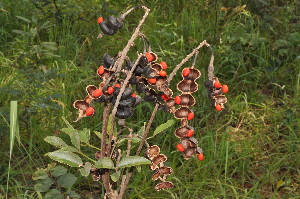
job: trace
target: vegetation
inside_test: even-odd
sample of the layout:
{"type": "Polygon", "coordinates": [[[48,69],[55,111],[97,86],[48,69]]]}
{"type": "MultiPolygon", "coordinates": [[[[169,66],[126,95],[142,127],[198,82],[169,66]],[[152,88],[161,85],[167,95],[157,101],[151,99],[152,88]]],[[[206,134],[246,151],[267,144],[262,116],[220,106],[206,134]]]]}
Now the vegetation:
{"type": "MultiPolygon", "coordinates": [[[[118,53],[126,44],[143,13],[136,12],[126,19],[124,28],[120,30],[112,37],[96,38],[100,31],[97,21],[98,16],[117,15],[136,5],[145,5],[152,10],[142,28],[157,55],[167,61],[169,66],[168,71],[177,64],[204,39],[210,43],[215,53],[215,73],[221,81],[229,85],[228,102],[222,113],[213,110],[207,97],[207,92],[202,86],[194,96],[198,101],[194,109],[196,116],[192,124],[195,128],[197,137],[205,153],[205,158],[201,163],[195,158],[185,161],[175,147],[178,140],[173,133],[179,124],[153,138],[151,142],[159,145],[162,153],[168,157],[168,164],[175,171],[168,177],[176,186],[172,190],[156,192],[149,168],[145,169],[133,176],[124,198],[299,198],[300,192],[300,126],[300,104],[299,100],[300,92],[300,3],[296,0],[285,1],[281,0],[192,0],[187,2],[163,0],[149,1],[126,0],[122,2],[110,1],[18,0],[14,1],[4,0],[0,2],[0,37],[1,41],[0,52],[0,135],[2,140],[0,170],[0,196],[4,198],[41,198],[41,193],[34,191],[35,180],[32,174],[39,168],[46,168],[53,160],[43,155],[54,149],[44,139],[48,136],[57,135],[67,141],[67,135],[59,130],[66,127],[63,117],[68,121],[76,120],[77,112],[72,105],[74,101],[85,97],[85,86],[99,81],[95,71],[102,62],[103,54],[108,52],[112,55],[118,53]]],[[[76,169],[68,169],[67,174],[73,173],[78,179],[71,189],[83,198],[102,198],[105,190],[90,178],[81,178],[76,169]]],[[[131,123],[133,131],[137,131],[150,116],[154,104],[147,103],[135,108],[135,119],[131,123]]],[[[195,67],[203,73],[198,82],[201,86],[207,78],[206,67],[210,57],[210,51],[201,51],[195,67]]],[[[101,131],[101,125],[96,117],[90,117],[71,124],[77,129],[88,128],[92,131],[101,131]]],[[[158,112],[153,122],[152,133],[160,124],[169,120],[173,116],[158,112]]],[[[182,78],[178,74],[173,81],[178,82],[182,78]]],[[[90,151],[91,158],[95,152],[90,151]]]]}

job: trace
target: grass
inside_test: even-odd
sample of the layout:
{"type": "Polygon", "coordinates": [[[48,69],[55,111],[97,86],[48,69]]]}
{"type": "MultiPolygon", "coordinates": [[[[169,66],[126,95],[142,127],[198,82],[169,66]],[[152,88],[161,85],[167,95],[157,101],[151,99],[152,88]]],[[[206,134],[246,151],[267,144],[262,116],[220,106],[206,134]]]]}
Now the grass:
{"type": "MultiPolygon", "coordinates": [[[[205,153],[205,159],[202,163],[192,158],[186,162],[174,147],[178,140],[173,133],[179,124],[166,132],[151,139],[151,143],[160,145],[162,152],[168,156],[168,164],[174,169],[174,173],[168,178],[177,185],[173,190],[157,192],[153,188],[155,183],[151,181],[151,171],[146,167],[134,175],[125,198],[299,198],[300,192],[299,148],[300,144],[299,113],[300,108],[299,97],[300,77],[299,42],[292,40],[292,33],[299,33],[299,4],[296,0],[288,3],[284,1],[208,1],[193,0],[186,3],[179,1],[137,1],[129,0],[118,3],[108,0],[106,8],[102,6],[102,2],[70,1],[67,5],[59,4],[63,12],[62,18],[55,18],[50,11],[54,9],[52,4],[40,9],[28,1],[18,0],[18,6],[7,0],[0,3],[0,20],[4,22],[0,27],[1,43],[0,52],[0,134],[2,141],[0,148],[1,157],[0,168],[0,196],[10,198],[42,198],[39,194],[33,191],[32,173],[38,168],[43,168],[52,161],[43,155],[53,149],[42,140],[49,135],[59,135],[62,139],[67,137],[58,130],[66,126],[61,117],[66,117],[68,121],[75,121],[76,111],[72,106],[73,101],[84,98],[86,85],[100,83],[94,71],[102,61],[103,54],[107,52],[113,55],[123,48],[143,13],[137,11],[126,20],[124,28],[115,36],[96,39],[99,29],[95,21],[100,14],[104,16],[119,13],[136,4],[146,4],[152,11],[142,29],[152,44],[153,51],[157,53],[160,60],[165,61],[170,65],[170,70],[177,64],[201,41],[205,39],[212,44],[215,54],[215,65],[216,75],[229,86],[228,102],[224,111],[217,113],[211,108],[204,87],[200,86],[199,91],[194,95],[198,101],[194,108],[197,118],[192,124],[197,129],[197,137],[205,153]],[[12,101],[18,101],[18,115],[20,144],[13,144],[13,131],[9,129],[15,126],[16,117],[10,117],[16,111],[9,108],[12,101]],[[30,31],[41,26],[45,21],[50,21],[51,27],[44,29],[34,36],[16,34],[12,30],[30,31]],[[56,42],[58,50],[46,49],[48,53],[42,52],[37,53],[32,49],[43,42],[56,42]],[[37,23],[27,23],[15,16],[21,16],[31,20],[33,15],[37,17],[37,23]],[[248,5],[244,10],[239,6],[248,5]]],[[[99,189],[91,179],[80,177],[76,170],[72,170],[79,178],[75,188],[86,199],[99,189]]],[[[136,108],[137,124],[134,118],[128,121],[136,131],[150,115],[151,104],[145,104],[136,108]]],[[[206,70],[209,60],[209,50],[202,49],[196,64],[203,73],[197,84],[202,85],[207,77],[206,70]]],[[[96,117],[84,119],[74,125],[77,129],[89,128],[101,131],[101,121],[96,117]]],[[[155,127],[173,117],[159,111],[154,121],[155,127]]],[[[176,75],[173,90],[181,77],[176,75]]],[[[133,56],[137,53],[133,50],[129,53],[133,56]]]]}

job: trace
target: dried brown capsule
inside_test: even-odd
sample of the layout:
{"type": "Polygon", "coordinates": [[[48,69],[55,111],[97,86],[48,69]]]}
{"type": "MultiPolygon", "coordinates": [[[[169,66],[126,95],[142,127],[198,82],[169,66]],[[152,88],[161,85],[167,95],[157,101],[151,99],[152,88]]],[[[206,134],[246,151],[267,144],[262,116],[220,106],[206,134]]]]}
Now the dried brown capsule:
{"type": "Polygon", "coordinates": [[[152,176],[152,180],[154,181],[158,179],[162,176],[164,176],[164,177],[168,175],[172,174],[173,171],[171,167],[161,167],[155,170],[154,171],[152,176]]]}
{"type": "Polygon", "coordinates": [[[170,189],[174,188],[174,184],[172,182],[168,181],[163,181],[165,182],[160,183],[155,186],[155,189],[158,191],[165,189],[170,189]]]}
{"type": "Polygon", "coordinates": [[[182,75],[185,80],[191,80],[195,81],[197,79],[201,76],[201,72],[197,69],[193,68],[187,68],[183,70],[189,69],[188,70],[188,72],[183,71],[183,74],[182,75]]]}
{"type": "Polygon", "coordinates": [[[159,168],[158,165],[166,161],[167,159],[167,157],[163,154],[159,154],[159,155],[153,158],[151,163],[150,168],[151,170],[155,170],[155,169],[159,168]]]}
{"type": "Polygon", "coordinates": [[[181,98],[180,99],[180,103],[177,105],[185,106],[190,107],[188,106],[193,106],[195,105],[195,101],[196,101],[194,97],[190,94],[183,94],[177,97],[181,98]]]}
{"type": "Polygon", "coordinates": [[[147,151],[147,155],[150,160],[154,160],[152,159],[156,157],[160,154],[160,148],[156,145],[152,145],[154,146],[150,146],[147,151]]]}
{"type": "Polygon", "coordinates": [[[175,136],[179,138],[189,137],[187,135],[187,134],[189,130],[193,130],[193,128],[189,126],[183,126],[175,130],[175,136]]]}
{"type": "Polygon", "coordinates": [[[182,92],[185,93],[193,93],[197,91],[198,89],[198,85],[195,81],[191,80],[184,80],[180,81],[177,85],[177,89],[182,92]]]}
{"type": "Polygon", "coordinates": [[[184,156],[183,154],[184,159],[188,159],[195,155],[196,151],[196,148],[189,148],[184,151],[184,156]]]}
{"type": "Polygon", "coordinates": [[[178,119],[187,119],[189,114],[192,113],[194,113],[187,107],[181,107],[177,109],[176,109],[174,113],[174,117],[178,119]]]}

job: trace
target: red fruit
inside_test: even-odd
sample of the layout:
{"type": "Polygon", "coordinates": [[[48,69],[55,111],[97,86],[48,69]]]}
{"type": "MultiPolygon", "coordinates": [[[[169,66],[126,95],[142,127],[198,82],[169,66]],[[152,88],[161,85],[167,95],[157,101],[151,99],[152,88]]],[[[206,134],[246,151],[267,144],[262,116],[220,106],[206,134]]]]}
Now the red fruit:
{"type": "Polygon", "coordinates": [[[96,98],[102,95],[102,90],[101,89],[97,89],[93,92],[93,96],[96,98]]]}
{"type": "Polygon", "coordinates": [[[204,158],[204,155],[201,153],[197,155],[197,157],[201,162],[204,158]]]}
{"type": "Polygon", "coordinates": [[[185,70],[184,68],[182,72],[183,76],[187,77],[185,76],[188,76],[190,73],[190,69],[189,68],[185,68],[185,70]]]}
{"type": "Polygon", "coordinates": [[[221,105],[217,104],[215,107],[215,108],[217,111],[221,111],[222,109],[221,105]]]}
{"type": "Polygon", "coordinates": [[[105,71],[104,66],[100,66],[98,69],[98,71],[97,71],[99,75],[105,74],[104,73],[105,71]]]}
{"type": "Polygon", "coordinates": [[[131,96],[135,98],[137,97],[137,96],[134,92],[131,96]]]}
{"type": "Polygon", "coordinates": [[[170,98],[169,96],[165,94],[161,94],[162,99],[166,101],[167,100],[170,98]]]}
{"type": "Polygon", "coordinates": [[[115,87],[120,88],[121,87],[120,84],[115,84],[115,87]]]}
{"type": "Polygon", "coordinates": [[[180,96],[176,96],[175,99],[175,103],[179,105],[181,103],[181,99],[180,96]]]}
{"type": "Polygon", "coordinates": [[[154,56],[150,53],[145,53],[145,55],[148,61],[151,62],[154,60],[154,56]]]}
{"type": "Polygon", "coordinates": [[[107,92],[109,93],[107,94],[112,94],[114,92],[114,88],[112,87],[108,87],[107,92]]]}
{"type": "Polygon", "coordinates": [[[221,83],[218,81],[214,83],[214,87],[216,88],[220,88],[221,87],[221,83]]]}
{"type": "Polygon", "coordinates": [[[99,17],[97,20],[98,24],[99,24],[104,21],[104,18],[103,17],[99,17]]]}
{"type": "Polygon", "coordinates": [[[229,89],[227,85],[223,85],[222,87],[222,91],[223,93],[227,93],[229,89]]]}
{"type": "Polygon", "coordinates": [[[194,135],[194,131],[192,130],[188,130],[187,135],[187,137],[190,137],[194,135]]]}
{"type": "Polygon", "coordinates": [[[93,107],[90,107],[86,109],[86,115],[88,116],[92,116],[93,115],[95,111],[93,107]]]}
{"type": "Polygon", "coordinates": [[[167,75],[166,71],[160,71],[159,74],[160,76],[165,77],[167,75]]]}
{"type": "Polygon", "coordinates": [[[180,144],[177,144],[176,147],[179,151],[183,152],[184,151],[184,147],[180,144]]]}
{"type": "Polygon", "coordinates": [[[152,84],[155,84],[156,82],[156,78],[152,78],[154,79],[148,79],[148,82],[152,84]]]}
{"type": "Polygon", "coordinates": [[[167,69],[167,65],[166,62],[162,62],[160,63],[162,67],[164,70],[167,69]]]}
{"type": "Polygon", "coordinates": [[[192,112],[188,113],[187,119],[190,120],[192,120],[194,118],[194,114],[195,113],[192,112]]]}

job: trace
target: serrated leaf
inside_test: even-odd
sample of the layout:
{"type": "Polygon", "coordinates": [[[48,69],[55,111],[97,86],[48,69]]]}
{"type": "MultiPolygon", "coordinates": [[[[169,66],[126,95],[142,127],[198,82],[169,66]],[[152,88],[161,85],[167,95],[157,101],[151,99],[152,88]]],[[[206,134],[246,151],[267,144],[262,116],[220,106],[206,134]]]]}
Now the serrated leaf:
{"type": "Polygon", "coordinates": [[[90,162],[86,162],[83,168],[81,169],[80,170],[81,175],[85,177],[87,177],[90,173],[91,166],[92,166],[90,162]]]}
{"type": "Polygon", "coordinates": [[[59,147],[59,148],[68,146],[61,138],[54,136],[48,136],[43,140],[54,146],[59,147]]]}
{"type": "Polygon", "coordinates": [[[90,129],[84,128],[83,130],[79,132],[79,137],[81,142],[89,143],[90,135],[90,129]]]}
{"type": "Polygon", "coordinates": [[[39,169],[33,173],[32,178],[34,180],[44,179],[48,178],[48,173],[43,169],[39,169]]]}
{"type": "Polygon", "coordinates": [[[59,190],[55,189],[51,189],[50,191],[46,193],[44,199],[64,199],[64,195],[62,194],[61,193],[59,190]]]}
{"type": "Polygon", "coordinates": [[[115,171],[117,172],[112,173],[110,176],[113,182],[117,182],[120,176],[120,171],[115,171]]]}
{"type": "Polygon", "coordinates": [[[80,198],[81,196],[77,194],[77,193],[72,190],[68,190],[65,194],[70,197],[73,198],[73,197],[80,198]]]}
{"type": "Polygon", "coordinates": [[[50,152],[46,154],[44,154],[48,156],[52,159],[61,163],[67,164],[68,165],[72,167],[78,167],[78,166],[83,164],[83,163],[80,157],[77,155],[71,152],[67,151],[53,151],[55,152],[50,152]]]}
{"type": "Polygon", "coordinates": [[[95,167],[97,168],[101,168],[114,169],[114,163],[110,158],[106,157],[100,159],[95,163],[95,167]]]}
{"type": "Polygon", "coordinates": [[[24,17],[20,16],[16,16],[16,18],[20,19],[28,23],[32,23],[30,22],[32,21],[24,17]]]}
{"type": "Polygon", "coordinates": [[[57,177],[65,174],[66,172],[67,174],[67,168],[66,168],[62,166],[57,166],[51,170],[50,171],[51,175],[55,177],[57,177]]]}
{"type": "Polygon", "coordinates": [[[157,127],[154,132],[152,137],[153,137],[165,130],[171,126],[175,124],[175,120],[171,119],[166,122],[157,127]]]}
{"type": "Polygon", "coordinates": [[[79,150],[74,147],[70,146],[67,146],[63,147],[57,151],[64,151],[75,152],[79,152],[79,150]]]}
{"type": "Polygon", "coordinates": [[[77,177],[73,174],[69,173],[65,173],[65,174],[59,177],[58,180],[58,185],[65,188],[69,188],[73,186],[76,182],[77,181],[77,177]]]}
{"type": "Polygon", "coordinates": [[[80,149],[80,139],[78,133],[78,131],[72,127],[73,128],[62,128],[61,131],[62,131],[69,135],[70,138],[73,145],[78,149],[80,149]]]}
{"type": "Polygon", "coordinates": [[[149,164],[151,163],[150,160],[147,159],[143,157],[137,156],[128,156],[121,159],[121,161],[119,163],[118,168],[122,168],[136,166],[140,165],[149,164]]]}
{"type": "Polygon", "coordinates": [[[43,180],[38,180],[36,185],[35,183],[34,189],[39,192],[44,192],[48,191],[51,186],[54,182],[52,178],[48,177],[47,178],[43,180]]]}

